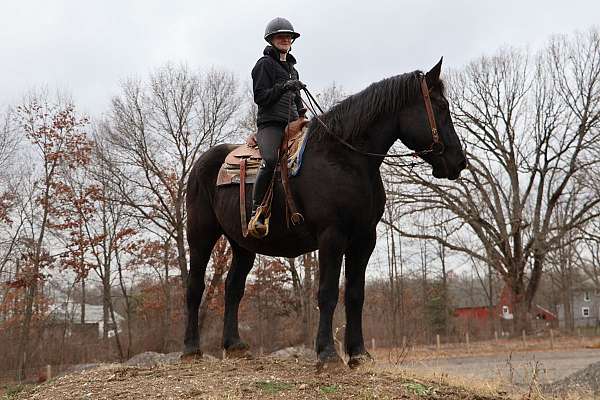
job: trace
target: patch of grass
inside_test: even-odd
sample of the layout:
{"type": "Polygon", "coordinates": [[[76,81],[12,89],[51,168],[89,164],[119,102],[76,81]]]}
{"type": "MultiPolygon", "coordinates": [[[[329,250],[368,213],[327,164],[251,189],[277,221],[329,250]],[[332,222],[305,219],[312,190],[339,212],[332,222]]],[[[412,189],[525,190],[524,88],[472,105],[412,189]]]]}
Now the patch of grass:
{"type": "Polygon", "coordinates": [[[293,388],[293,385],[284,382],[264,381],[255,382],[257,387],[265,392],[270,394],[274,394],[284,390],[288,390],[293,388]]]}
{"type": "Polygon", "coordinates": [[[5,392],[0,399],[3,400],[10,400],[14,398],[14,397],[25,389],[25,385],[18,385],[16,386],[7,386],[4,388],[5,392]]]}
{"type": "Polygon", "coordinates": [[[339,388],[337,385],[332,385],[328,386],[321,386],[320,388],[321,392],[325,393],[326,394],[332,394],[337,392],[339,388]]]}
{"type": "Polygon", "coordinates": [[[429,387],[417,382],[413,382],[411,383],[407,383],[402,385],[415,394],[421,396],[429,395],[434,393],[434,391],[433,387],[429,387]]]}

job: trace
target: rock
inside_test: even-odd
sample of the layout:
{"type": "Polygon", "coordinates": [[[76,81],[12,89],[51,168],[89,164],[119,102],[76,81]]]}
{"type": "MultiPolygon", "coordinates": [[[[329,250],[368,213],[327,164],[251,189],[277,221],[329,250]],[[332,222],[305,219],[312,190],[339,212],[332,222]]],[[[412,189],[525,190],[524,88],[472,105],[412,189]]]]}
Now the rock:
{"type": "Polygon", "coordinates": [[[58,376],[61,376],[72,373],[80,372],[91,369],[96,368],[104,364],[96,363],[89,363],[87,364],[78,364],[72,365],[66,369],[61,372],[58,376]]]}
{"type": "MultiPolygon", "coordinates": [[[[133,357],[124,363],[124,365],[133,366],[137,366],[150,367],[162,364],[175,364],[179,363],[181,358],[182,352],[174,352],[166,354],[162,353],[152,352],[145,352],[137,355],[133,357]]],[[[208,354],[203,354],[202,360],[214,361],[218,359],[208,354]]]]}
{"type": "Polygon", "coordinates": [[[291,347],[281,349],[270,354],[269,357],[276,358],[284,359],[297,358],[295,359],[314,360],[316,357],[316,353],[312,350],[304,346],[297,346],[291,347]]]}
{"type": "Polygon", "coordinates": [[[182,352],[175,352],[166,354],[154,352],[145,352],[136,355],[124,363],[124,365],[133,366],[138,366],[149,367],[161,364],[174,364],[178,362],[182,352]]]}

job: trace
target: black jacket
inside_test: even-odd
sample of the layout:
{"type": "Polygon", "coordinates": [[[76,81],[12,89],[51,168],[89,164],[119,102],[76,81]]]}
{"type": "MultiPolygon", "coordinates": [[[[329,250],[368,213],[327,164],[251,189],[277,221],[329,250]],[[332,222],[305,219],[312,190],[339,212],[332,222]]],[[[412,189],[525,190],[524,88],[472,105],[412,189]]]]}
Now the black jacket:
{"type": "Polygon", "coordinates": [[[295,120],[299,117],[298,112],[302,107],[302,105],[299,92],[289,91],[284,91],[282,87],[285,81],[292,79],[299,79],[298,73],[294,66],[297,62],[291,54],[287,54],[287,61],[282,63],[279,59],[279,54],[278,50],[271,46],[267,46],[263,53],[265,55],[258,60],[252,71],[254,101],[258,106],[257,122],[258,126],[264,125],[270,123],[283,123],[288,122],[288,116],[291,121],[295,120]],[[291,115],[289,109],[290,97],[292,102],[291,111],[291,115]]]}

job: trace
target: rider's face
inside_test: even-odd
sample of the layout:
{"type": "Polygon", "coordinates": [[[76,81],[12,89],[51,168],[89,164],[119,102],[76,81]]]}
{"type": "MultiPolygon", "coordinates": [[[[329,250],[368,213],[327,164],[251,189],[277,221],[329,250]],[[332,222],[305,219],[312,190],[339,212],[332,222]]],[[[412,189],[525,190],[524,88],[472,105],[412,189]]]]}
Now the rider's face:
{"type": "Polygon", "coordinates": [[[272,42],[273,46],[277,48],[278,50],[286,52],[290,50],[292,41],[292,36],[289,34],[280,33],[282,34],[277,34],[272,37],[272,42]]]}

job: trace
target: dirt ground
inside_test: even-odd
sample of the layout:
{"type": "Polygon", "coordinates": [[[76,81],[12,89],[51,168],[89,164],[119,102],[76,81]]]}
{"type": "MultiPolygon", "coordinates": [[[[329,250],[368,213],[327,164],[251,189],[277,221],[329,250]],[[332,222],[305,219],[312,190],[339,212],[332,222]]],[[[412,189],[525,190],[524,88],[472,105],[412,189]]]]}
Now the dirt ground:
{"type": "Polygon", "coordinates": [[[377,363],[354,371],[346,368],[316,373],[313,354],[309,356],[304,352],[285,354],[283,359],[264,357],[248,360],[220,360],[209,357],[193,363],[181,363],[174,353],[157,358],[159,365],[131,363],[137,358],[130,360],[130,365],[111,364],[57,378],[38,386],[30,386],[24,390],[12,388],[9,393],[0,393],[0,399],[255,399],[283,398],[290,399],[474,399],[481,400],[519,399],[570,399],[595,398],[576,394],[554,397],[539,392],[532,396],[532,390],[557,380],[600,360],[600,342],[596,339],[584,340],[564,338],[551,343],[546,340],[530,340],[526,344],[516,341],[480,342],[467,347],[463,344],[447,345],[438,350],[429,346],[413,347],[402,350],[378,349],[375,353],[377,363]]]}
{"type": "Polygon", "coordinates": [[[50,399],[54,400],[73,399],[275,399],[438,399],[500,400],[508,398],[501,393],[480,390],[475,391],[449,385],[441,381],[429,381],[412,378],[396,370],[375,366],[364,367],[358,370],[350,370],[345,367],[331,371],[316,373],[314,362],[297,360],[280,360],[265,357],[251,360],[204,360],[192,363],[181,363],[151,367],[128,367],[120,365],[110,365],[61,377],[11,396],[11,399],[50,399]]]}

